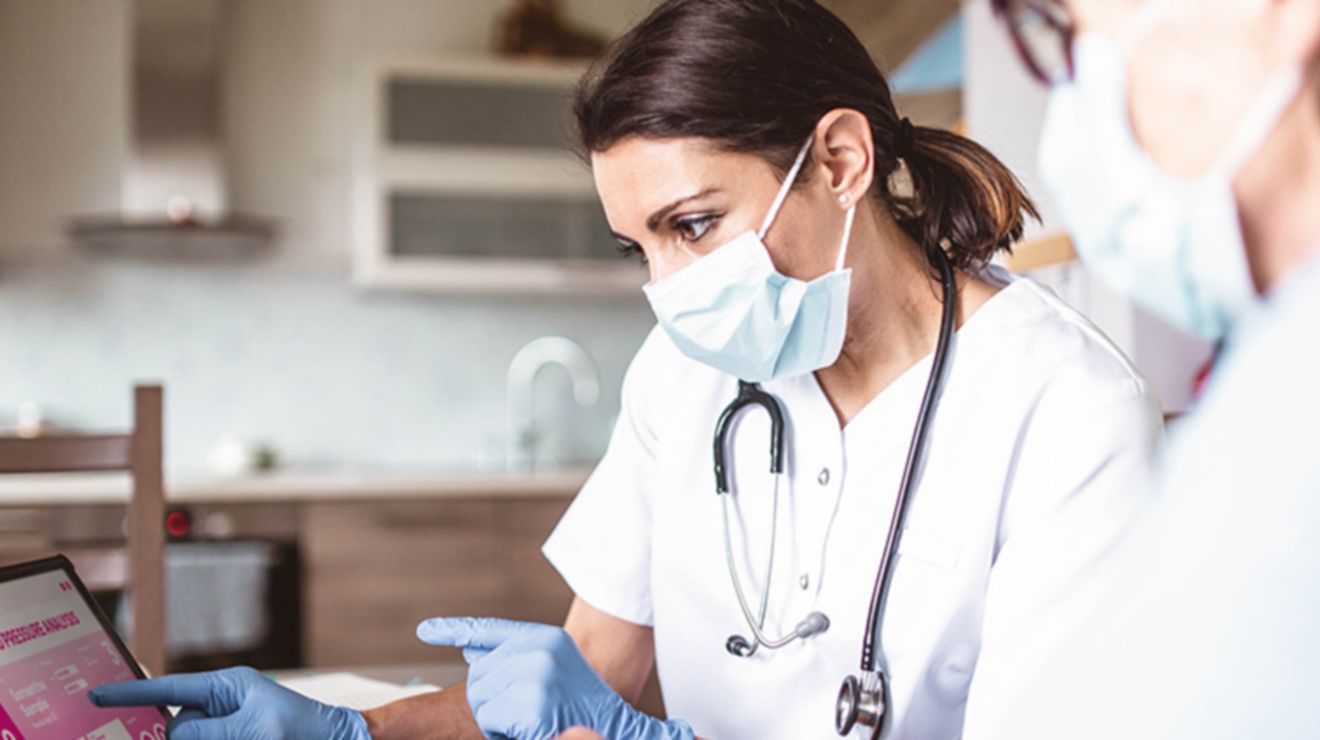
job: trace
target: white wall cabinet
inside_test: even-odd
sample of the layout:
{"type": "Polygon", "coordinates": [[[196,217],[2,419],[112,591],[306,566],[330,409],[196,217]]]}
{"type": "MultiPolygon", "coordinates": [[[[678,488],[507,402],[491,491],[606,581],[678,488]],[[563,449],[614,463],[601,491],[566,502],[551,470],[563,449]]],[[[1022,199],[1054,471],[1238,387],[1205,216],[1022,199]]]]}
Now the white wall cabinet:
{"type": "Polygon", "coordinates": [[[621,259],[598,202],[589,171],[573,151],[569,99],[584,68],[574,65],[488,60],[387,62],[370,69],[366,83],[367,117],[359,129],[355,206],[355,279],[367,288],[521,294],[634,294],[646,276],[635,260],[621,259]]]}

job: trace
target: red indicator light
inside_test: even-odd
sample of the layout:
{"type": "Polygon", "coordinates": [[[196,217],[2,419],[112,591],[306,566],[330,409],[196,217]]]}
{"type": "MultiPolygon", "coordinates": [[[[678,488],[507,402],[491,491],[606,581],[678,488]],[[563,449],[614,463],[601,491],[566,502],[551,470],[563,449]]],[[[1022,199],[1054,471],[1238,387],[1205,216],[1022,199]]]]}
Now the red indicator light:
{"type": "Polygon", "coordinates": [[[171,537],[180,538],[187,536],[191,529],[191,521],[189,516],[186,512],[177,510],[168,513],[165,520],[166,531],[171,537]]]}

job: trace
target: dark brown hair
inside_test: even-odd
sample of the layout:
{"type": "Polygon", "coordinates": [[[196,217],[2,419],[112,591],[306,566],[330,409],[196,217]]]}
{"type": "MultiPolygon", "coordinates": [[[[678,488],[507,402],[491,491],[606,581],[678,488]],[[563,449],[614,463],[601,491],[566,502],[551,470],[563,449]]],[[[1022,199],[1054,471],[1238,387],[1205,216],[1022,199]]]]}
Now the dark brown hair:
{"type": "Polygon", "coordinates": [[[584,152],[602,152],[629,135],[653,138],[697,137],[711,140],[727,150],[759,155],[784,175],[806,138],[829,111],[841,108],[857,110],[869,120],[875,145],[875,192],[899,224],[930,255],[943,246],[959,268],[978,268],[1021,238],[1025,217],[1038,217],[1035,207],[1014,175],[985,148],[950,131],[911,125],[896,112],[889,85],[862,43],[842,21],[813,0],[667,0],[608,49],[582,82],[573,105],[584,152]],[[911,187],[890,186],[904,162],[911,187]]]}

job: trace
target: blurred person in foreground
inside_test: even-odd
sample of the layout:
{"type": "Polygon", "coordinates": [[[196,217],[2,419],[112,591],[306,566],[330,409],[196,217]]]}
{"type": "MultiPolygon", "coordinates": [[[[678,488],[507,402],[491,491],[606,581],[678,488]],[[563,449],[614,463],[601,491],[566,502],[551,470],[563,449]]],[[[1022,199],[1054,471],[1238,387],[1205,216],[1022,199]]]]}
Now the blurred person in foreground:
{"type": "Polygon", "coordinates": [[[1057,600],[1047,611],[997,614],[1014,619],[1019,640],[1002,640],[983,651],[974,681],[995,685],[995,703],[981,702],[973,686],[966,718],[966,738],[1320,738],[1320,536],[1320,346],[1320,52],[1320,0],[993,0],[1027,67],[1052,93],[1039,159],[1042,173],[1085,264],[1133,300],[1188,331],[1222,343],[1223,351],[1197,411],[1174,427],[1151,505],[1077,583],[1071,601],[1057,600]]]}

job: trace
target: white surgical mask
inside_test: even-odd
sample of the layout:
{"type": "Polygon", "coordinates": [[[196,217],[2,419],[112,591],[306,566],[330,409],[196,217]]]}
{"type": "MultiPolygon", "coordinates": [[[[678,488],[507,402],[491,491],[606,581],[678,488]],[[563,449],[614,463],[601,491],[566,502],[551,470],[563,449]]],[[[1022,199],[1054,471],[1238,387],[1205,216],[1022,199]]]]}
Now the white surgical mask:
{"type": "Polygon", "coordinates": [[[759,231],[749,231],[661,281],[646,286],[645,292],[659,323],[680,351],[690,358],[741,379],[756,382],[805,374],[833,364],[840,354],[846,329],[851,270],[843,267],[855,213],[855,205],[848,209],[835,270],[810,282],[784,276],[776,270],[763,241],[796,180],[810,148],[810,139],[797,157],[759,231]]]}
{"type": "Polygon", "coordinates": [[[1129,123],[1126,76],[1129,50],[1177,0],[1155,0],[1145,6],[1119,41],[1095,34],[1080,35],[1074,43],[1075,80],[1053,90],[1042,138],[1039,168],[1084,263],[1110,285],[1173,325],[1206,339],[1221,339],[1255,298],[1231,181],[1259,149],[1301,87],[1300,69],[1290,69],[1274,77],[1245,116],[1229,145],[1206,176],[1181,180],[1160,169],[1139,145],[1129,123]]]}

